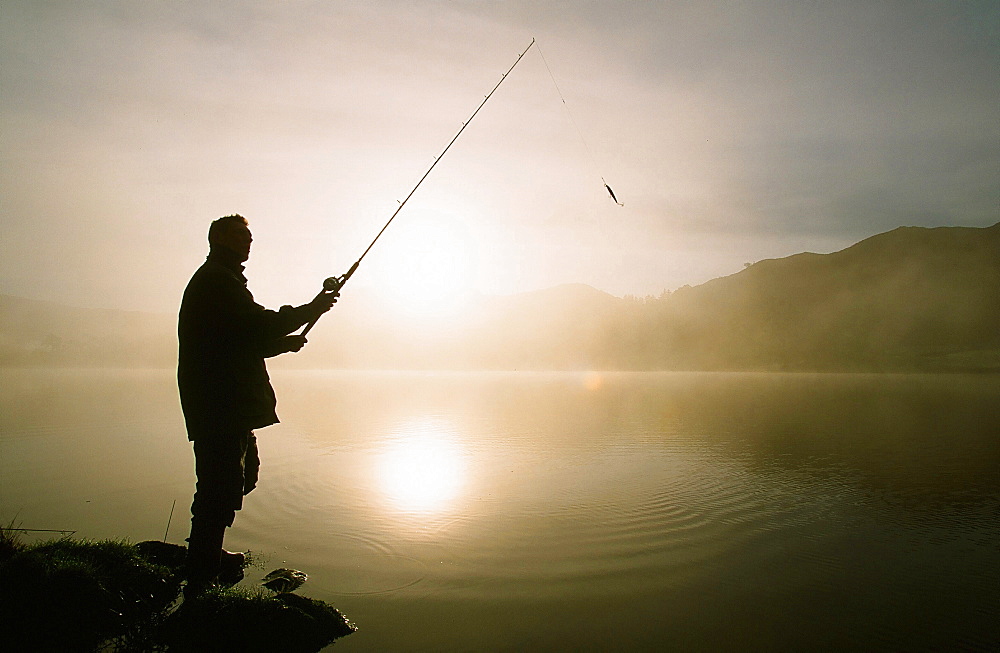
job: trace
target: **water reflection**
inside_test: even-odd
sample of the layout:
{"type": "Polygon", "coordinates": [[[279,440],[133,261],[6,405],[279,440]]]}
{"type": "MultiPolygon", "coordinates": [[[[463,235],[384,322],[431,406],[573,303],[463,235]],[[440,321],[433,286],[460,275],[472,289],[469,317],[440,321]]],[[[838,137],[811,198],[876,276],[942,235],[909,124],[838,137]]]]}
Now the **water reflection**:
{"type": "MultiPolygon", "coordinates": [[[[1000,491],[995,479],[1000,462],[1000,387],[996,376],[539,373],[491,374],[307,373],[276,374],[284,422],[261,433],[266,472],[231,534],[234,544],[265,552],[275,565],[295,566],[310,573],[308,596],[330,600],[364,627],[337,645],[337,650],[670,650],[675,651],[1000,650],[1000,547],[1000,491]]],[[[72,528],[89,537],[161,538],[171,501],[191,492],[190,448],[183,436],[172,373],[0,371],[0,517],[19,515],[26,526],[72,528]],[[114,451],[131,465],[109,465],[106,451],[114,451]]]]}
{"type": "Polygon", "coordinates": [[[392,508],[406,512],[432,513],[444,511],[456,500],[465,484],[466,466],[460,439],[451,424],[443,419],[426,417],[410,421],[393,431],[388,441],[383,444],[377,460],[377,476],[379,485],[392,508]]]}

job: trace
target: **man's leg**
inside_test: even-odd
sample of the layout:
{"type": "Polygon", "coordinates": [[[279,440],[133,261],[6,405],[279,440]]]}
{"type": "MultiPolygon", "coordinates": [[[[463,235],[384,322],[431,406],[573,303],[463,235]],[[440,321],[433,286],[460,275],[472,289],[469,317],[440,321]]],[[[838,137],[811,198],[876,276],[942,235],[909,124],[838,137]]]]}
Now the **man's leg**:
{"type": "Polygon", "coordinates": [[[204,518],[193,517],[190,535],[188,539],[187,569],[188,591],[196,593],[213,584],[220,570],[222,550],[226,524],[204,518]]]}
{"type": "Polygon", "coordinates": [[[194,445],[196,464],[197,483],[192,508],[192,524],[188,550],[188,571],[189,587],[196,592],[214,582],[219,573],[222,558],[225,529],[233,524],[236,510],[242,508],[242,498],[245,484],[244,464],[250,432],[239,433],[225,434],[218,438],[196,441],[194,445]]]}

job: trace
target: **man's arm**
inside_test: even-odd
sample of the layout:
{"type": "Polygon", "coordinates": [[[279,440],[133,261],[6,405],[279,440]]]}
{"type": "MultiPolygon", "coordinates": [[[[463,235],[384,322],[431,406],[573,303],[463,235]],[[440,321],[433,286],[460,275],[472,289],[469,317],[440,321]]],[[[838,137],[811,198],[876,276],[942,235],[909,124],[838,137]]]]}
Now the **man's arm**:
{"type": "Polygon", "coordinates": [[[264,358],[271,357],[285,353],[300,351],[307,341],[304,335],[286,335],[286,334],[315,319],[330,309],[337,300],[339,293],[323,293],[315,298],[312,302],[299,307],[283,306],[277,313],[265,310],[265,314],[277,315],[278,321],[269,326],[279,334],[277,337],[269,337],[266,333],[263,345],[264,358]],[[294,313],[294,320],[289,319],[294,313]]]}
{"type": "Polygon", "coordinates": [[[287,335],[329,310],[338,298],[338,293],[321,293],[310,302],[296,307],[285,305],[277,311],[267,309],[256,302],[244,283],[233,273],[216,271],[210,278],[211,288],[207,295],[211,297],[212,312],[221,332],[226,334],[233,350],[242,350],[256,342],[256,348],[267,356],[272,356],[290,351],[298,351],[304,343],[304,339],[283,340],[287,335]]]}
{"type": "Polygon", "coordinates": [[[261,308],[260,318],[263,338],[266,343],[280,339],[328,311],[338,299],[338,293],[322,293],[308,303],[297,307],[283,306],[276,312],[261,308]]]}
{"type": "Polygon", "coordinates": [[[305,336],[297,335],[288,335],[270,341],[265,343],[264,354],[265,358],[273,357],[284,353],[297,352],[307,343],[305,336]]]}

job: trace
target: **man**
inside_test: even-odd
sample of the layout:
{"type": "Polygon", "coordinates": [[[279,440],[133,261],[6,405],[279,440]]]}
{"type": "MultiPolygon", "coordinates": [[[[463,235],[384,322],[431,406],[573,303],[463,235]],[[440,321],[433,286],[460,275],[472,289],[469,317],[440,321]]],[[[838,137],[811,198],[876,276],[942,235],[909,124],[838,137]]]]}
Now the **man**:
{"type": "Polygon", "coordinates": [[[253,430],[277,423],[276,400],[263,359],[283,353],[299,351],[307,341],[303,336],[287,335],[330,309],[338,293],[321,293],[312,302],[298,307],[284,306],[278,311],[268,310],[256,303],[246,285],[243,262],[248,260],[252,238],[246,219],[237,214],[216,219],[209,228],[210,252],[205,263],[196,271],[185,289],[178,319],[179,358],[178,363],[178,386],[189,439],[193,442],[197,480],[192,508],[192,521],[188,550],[188,590],[195,593],[212,584],[223,570],[233,582],[242,576],[243,556],[223,551],[224,530],[233,524],[236,511],[242,508],[242,498],[256,486],[259,462],[253,430]]]}

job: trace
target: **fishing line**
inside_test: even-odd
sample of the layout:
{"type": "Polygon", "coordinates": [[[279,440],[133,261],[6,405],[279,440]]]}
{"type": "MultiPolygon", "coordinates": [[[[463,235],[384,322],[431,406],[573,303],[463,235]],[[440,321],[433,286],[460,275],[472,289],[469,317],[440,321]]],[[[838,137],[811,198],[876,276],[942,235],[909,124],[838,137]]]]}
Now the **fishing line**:
{"type": "Polygon", "coordinates": [[[587,142],[580,127],[568,105],[540,47],[536,45],[537,50],[559,96],[563,106],[581,141],[587,151],[594,169],[597,173],[612,200],[619,206],[623,206],[623,203],[619,202],[614,192],[600,173],[600,170],[593,152],[587,142]]]}

